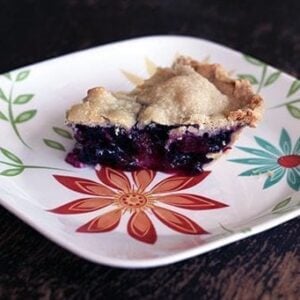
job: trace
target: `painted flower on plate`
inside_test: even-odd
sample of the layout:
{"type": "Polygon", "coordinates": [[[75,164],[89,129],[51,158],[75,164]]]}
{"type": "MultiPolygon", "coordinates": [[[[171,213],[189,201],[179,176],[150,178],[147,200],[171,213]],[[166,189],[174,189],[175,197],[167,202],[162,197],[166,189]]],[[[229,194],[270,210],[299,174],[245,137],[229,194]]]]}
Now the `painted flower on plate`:
{"type": "Polygon", "coordinates": [[[255,155],[256,157],[228,160],[232,162],[244,164],[257,165],[257,167],[250,169],[239,174],[241,176],[251,176],[263,174],[268,174],[268,178],[265,180],[263,188],[265,189],[277,184],[287,173],[287,184],[294,190],[299,191],[300,187],[300,139],[299,137],[294,147],[292,147],[292,142],[288,132],[284,129],[282,129],[279,141],[279,149],[267,141],[259,137],[255,137],[255,141],[262,149],[242,147],[236,147],[245,152],[255,155]]]}
{"type": "Polygon", "coordinates": [[[96,174],[100,181],[99,183],[88,179],[74,177],[54,175],[55,179],[64,186],[74,191],[89,195],[94,197],[81,198],[58,207],[50,211],[60,214],[71,214],[86,213],[98,210],[111,205],[113,209],[108,212],[96,217],[77,229],[78,232],[93,233],[107,232],[117,228],[122,216],[126,212],[130,212],[130,218],[127,226],[127,230],[130,236],[140,241],[151,244],[155,243],[157,239],[156,231],[150,217],[154,215],[159,220],[164,224],[175,231],[187,234],[206,234],[207,232],[195,222],[186,216],[162,206],[157,205],[160,203],[180,208],[192,210],[205,210],[226,207],[227,205],[209,198],[193,194],[185,193],[172,193],[179,191],[195,186],[207,177],[210,172],[203,172],[202,174],[192,177],[173,175],[166,178],[159,182],[149,189],[149,187],[156,175],[156,172],[149,170],[144,170],[136,171],[131,173],[133,184],[124,172],[116,170],[106,167],[102,167],[96,174]]]}

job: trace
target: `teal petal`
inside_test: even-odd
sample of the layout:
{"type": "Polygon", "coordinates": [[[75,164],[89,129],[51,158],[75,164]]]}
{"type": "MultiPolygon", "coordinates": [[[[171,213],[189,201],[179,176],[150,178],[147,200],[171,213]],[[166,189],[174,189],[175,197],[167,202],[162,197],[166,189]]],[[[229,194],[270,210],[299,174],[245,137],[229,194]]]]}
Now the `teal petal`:
{"type": "Polygon", "coordinates": [[[259,145],[264,149],[273,154],[277,156],[282,156],[283,153],[280,151],[270,143],[267,141],[261,138],[257,137],[255,137],[255,139],[258,145],[259,145]]]}
{"type": "Polygon", "coordinates": [[[293,169],[289,169],[287,175],[287,181],[290,187],[296,191],[299,191],[300,189],[300,177],[299,173],[295,172],[297,171],[293,169]]]}
{"type": "Polygon", "coordinates": [[[268,177],[264,184],[263,189],[264,189],[268,188],[272,186],[278,182],[282,179],[286,171],[286,170],[282,168],[278,168],[280,169],[274,170],[272,175],[268,177]]]}
{"type": "Polygon", "coordinates": [[[262,158],[246,158],[242,159],[232,159],[227,161],[229,161],[237,163],[245,164],[258,165],[272,165],[277,164],[277,160],[266,159],[262,158]]]}
{"type": "Polygon", "coordinates": [[[294,170],[300,177],[300,165],[299,167],[293,168],[293,172],[294,170]]]}
{"type": "Polygon", "coordinates": [[[300,154],[300,137],[299,137],[295,145],[293,152],[293,154],[300,154]]]}
{"type": "Polygon", "coordinates": [[[280,139],[279,143],[282,150],[285,154],[290,154],[292,150],[292,145],[290,137],[287,131],[283,128],[281,132],[280,139]]]}
{"type": "Polygon", "coordinates": [[[241,176],[258,176],[258,175],[273,171],[280,167],[277,166],[279,165],[274,166],[270,165],[269,166],[265,166],[261,167],[253,168],[243,172],[240,174],[238,175],[241,176]]]}
{"type": "Polygon", "coordinates": [[[263,157],[265,158],[269,158],[277,160],[277,157],[265,151],[253,148],[243,147],[238,146],[235,148],[237,148],[248,153],[253,154],[257,156],[263,157]]]}

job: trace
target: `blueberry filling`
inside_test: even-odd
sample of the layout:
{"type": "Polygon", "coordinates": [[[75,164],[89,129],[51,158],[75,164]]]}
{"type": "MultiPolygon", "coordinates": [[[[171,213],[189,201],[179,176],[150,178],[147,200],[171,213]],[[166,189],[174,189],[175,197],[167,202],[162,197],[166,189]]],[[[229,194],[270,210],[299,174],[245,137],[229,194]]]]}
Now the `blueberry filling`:
{"type": "MultiPolygon", "coordinates": [[[[120,169],[130,171],[141,169],[149,169],[158,170],[166,172],[180,172],[190,174],[196,174],[202,172],[203,165],[213,160],[206,155],[209,153],[217,153],[226,149],[231,140],[232,133],[238,130],[238,127],[233,127],[229,129],[223,129],[213,133],[204,133],[200,135],[187,131],[179,136],[173,132],[178,126],[166,126],[152,123],[141,129],[135,126],[128,131],[123,128],[115,126],[105,127],[90,127],[82,125],[76,125],[74,128],[74,136],[77,142],[72,152],[66,157],[66,161],[76,167],[81,167],[85,165],[95,165],[99,164],[109,166],[120,169]]],[[[196,130],[198,126],[193,126],[196,130]]]]}

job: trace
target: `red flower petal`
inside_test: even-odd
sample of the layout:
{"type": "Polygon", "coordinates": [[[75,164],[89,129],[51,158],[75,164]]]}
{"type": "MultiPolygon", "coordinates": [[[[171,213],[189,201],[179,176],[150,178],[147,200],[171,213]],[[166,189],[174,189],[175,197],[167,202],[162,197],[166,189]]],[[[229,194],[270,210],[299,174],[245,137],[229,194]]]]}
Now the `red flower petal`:
{"type": "Polygon", "coordinates": [[[151,183],[154,178],[156,174],[157,173],[151,170],[140,170],[138,171],[134,171],[132,174],[133,179],[135,184],[141,192],[144,191],[147,186],[151,183]]]}
{"type": "Polygon", "coordinates": [[[154,186],[150,192],[153,193],[161,193],[178,191],[184,189],[190,188],[190,187],[194,186],[206,178],[210,173],[210,171],[205,171],[200,174],[196,176],[190,177],[192,176],[179,176],[177,175],[169,177],[163,180],[154,186]]]}
{"type": "Polygon", "coordinates": [[[96,232],[94,233],[105,232],[110,231],[117,227],[120,221],[121,217],[121,209],[117,209],[112,211],[95,218],[89,222],[84,225],[80,227],[75,231],[80,232],[90,232],[88,233],[96,232]]]}
{"type": "Polygon", "coordinates": [[[125,173],[121,171],[117,170],[107,167],[102,167],[99,172],[98,170],[96,173],[97,175],[100,180],[107,185],[113,188],[126,192],[130,190],[131,186],[130,182],[125,173]]]}
{"type": "Polygon", "coordinates": [[[136,239],[150,244],[154,244],[157,238],[156,232],[154,227],[150,219],[144,212],[140,211],[133,214],[130,219],[128,223],[128,227],[127,228],[129,235],[136,239]]]}
{"type": "Polygon", "coordinates": [[[156,200],[174,206],[192,210],[200,210],[213,209],[227,207],[227,205],[223,203],[210,199],[205,197],[192,194],[173,194],[169,195],[161,196],[156,196],[156,200]]]}
{"type": "Polygon", "coordinates": [[[206,234],[207,232],[197,224],[193,221],[187,217],[176,212],[160,207],[155,206],[152,210],[155,215],[159,220],[170,228],[176,231],[187,234],[206,234]]]}
{"type": "Polygon", "coordinates": [[[113,199],[101,198],[82,198],[84,199],[79,199],[58,207],[48,211],[60,214],[74,214],[91,212],[105,207],[113,203],[113,199]]]}
{"type": "Polygon", "coordinates": [[[105,186],[99,183],[86,179],[76,177],[53,175],[56,180],[63,185],[68,188],[74,191],[82,193],[87,194],[98,196],[113,196],[115,195],[114,191],[111,190],[105,186]]]}

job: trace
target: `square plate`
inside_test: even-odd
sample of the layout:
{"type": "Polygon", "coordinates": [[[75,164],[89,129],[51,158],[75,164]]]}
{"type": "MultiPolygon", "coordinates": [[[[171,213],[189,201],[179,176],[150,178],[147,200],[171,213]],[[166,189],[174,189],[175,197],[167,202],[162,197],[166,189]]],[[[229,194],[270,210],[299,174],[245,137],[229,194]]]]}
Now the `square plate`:
{"type": "Polygon", "coordinates": [[[300,212],[299,188],[300,182],[299,96],[300,82],[260,61],[211,42],[195,38],[175,36],[155,36],[135,39],[111,44],[72,54],[33,65],[4,74],[0,79],[0,204],[53,241],[74,253],[91,261],[112,266],[133,268],[158,266],[182,260],[200,254],[265,230],[298,216],[300,212]],[[213,165],[208,166],[204,174],[194,177],[174,176],[146,171],[130,173],[125,173],[106,168],[96,171],[90,168],[76,169],[64,162],[66,152],[72,148],[74,143],[69,129],[64,126],[64,117],[66,109],[83,98],[89,88],[101,85],[113,91],[130,89],[154,72],[156,66],[169,66],[177,54],[188,55],[196,59],[220,63],[235,76],[248,79],[256,90],[265,98],[266,110],[263,122],[255,129],[245,129],[237,143],[213,165]]]}

